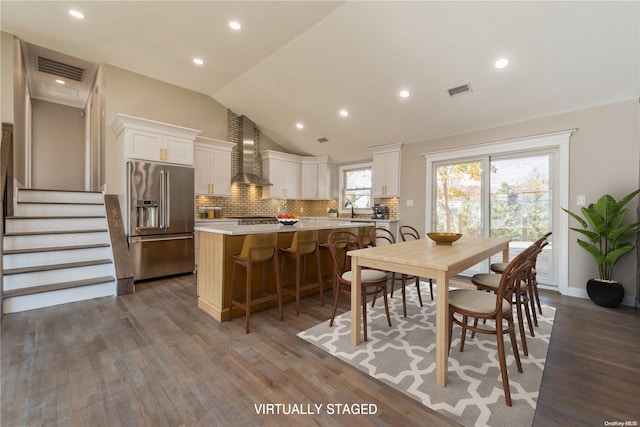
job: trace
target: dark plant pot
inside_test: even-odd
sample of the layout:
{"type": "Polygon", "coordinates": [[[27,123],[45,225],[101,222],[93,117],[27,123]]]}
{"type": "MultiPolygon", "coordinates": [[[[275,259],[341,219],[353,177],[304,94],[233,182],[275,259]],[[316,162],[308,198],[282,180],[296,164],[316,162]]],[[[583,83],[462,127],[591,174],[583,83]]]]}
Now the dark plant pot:
{"type": "Polygon", "coordinates": [[[596,279],[590,279],[587,283],[587,293],[591,300],[597,305],[605,307],[614,308],[620,305],[624,297],[624,288],[619,282],[613,282],[603,281],[596,279]]]}

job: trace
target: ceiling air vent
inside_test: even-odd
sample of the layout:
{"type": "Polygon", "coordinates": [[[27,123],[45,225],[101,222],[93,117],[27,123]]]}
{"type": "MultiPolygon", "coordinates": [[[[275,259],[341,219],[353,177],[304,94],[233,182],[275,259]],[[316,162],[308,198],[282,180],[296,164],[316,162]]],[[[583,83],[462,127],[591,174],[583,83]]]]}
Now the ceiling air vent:
{"type": "Polygon", "coordinates": [[[448,89],[448,92],[451,97],[461,95],[465,93],[472,92],[472,89],[469,83],[468,83],[452,88],[448,89]]]}
{"type": "Polygon", "coordinates": [[[316,140],[320,143],[328,142],[328,139],[326,137],[322,137],[316,140]]]}
{"type": "Polygon", "coordinates": [[[83,78],[85,71],[83,68],[73,66],[39,56],[37,58],[37,63],[38,71],[50,74],[74,81],[81,82],[83,78]]]}

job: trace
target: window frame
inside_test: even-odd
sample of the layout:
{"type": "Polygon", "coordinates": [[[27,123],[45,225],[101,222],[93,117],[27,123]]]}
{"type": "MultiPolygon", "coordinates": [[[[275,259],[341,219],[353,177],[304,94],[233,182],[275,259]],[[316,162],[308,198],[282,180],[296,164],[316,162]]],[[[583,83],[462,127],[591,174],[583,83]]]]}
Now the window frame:
{"type": "Polygon", "coordinates": [[[558,157],[552,172],[557,180],[555,186],[557,193],[554,198],[553,212],[554,216],[552,234],[554,253],[557,249],[556,259],[553,264],[558,268],[556,279],[558,292],[565,295],[569,293],[568,276],[568,250],[569,220],[568,216],[561,213],[560,206],[569,206],[569,150],[570,136],[578,129],[570,129],[562,131],[464,147],[460,148],[427,153],[423,153],[426,163],[426,173],[425,198],[426,202],[425,219],[425,229],[429,230],[434,221],[435,207],[433,184],[434,169],[436,164],[442,162],[455,161],[477,157],[488,156],[498,156],[502,154],[513,154],[533,151],[537,149],[557,149],[558,157]]]}
{"type": "MultiPolygon", "coordinates": [[[[351,209],[344,207],[345,202],[344,198],[345,192],[345,173],[348,171],[362,169],[371,169],[371,177],[370,198],[372,206],[374,202],[373,189],[373,162],[367,162],[365,163],[343,165],[339,167],[339,186],[338,209],[339,213],[344,214],[351,214],[351,209]]],[[[354,208],[354,214],[368,214],[372,212],[371,207],[367,208],[354,208]]]]}

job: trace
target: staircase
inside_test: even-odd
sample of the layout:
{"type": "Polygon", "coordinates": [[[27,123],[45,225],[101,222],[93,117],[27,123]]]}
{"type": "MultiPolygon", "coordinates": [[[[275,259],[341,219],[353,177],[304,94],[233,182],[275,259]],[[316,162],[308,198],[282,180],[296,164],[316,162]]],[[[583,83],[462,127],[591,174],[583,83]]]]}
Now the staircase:
{"type": "Polygon", "coordinates": [[[103,195],[99,192],[85,192],[18,189],[15,216],[6,218],[3,246],[3,314],[17,312],[99,297],[116,295],[115,271],[103,195]]]}

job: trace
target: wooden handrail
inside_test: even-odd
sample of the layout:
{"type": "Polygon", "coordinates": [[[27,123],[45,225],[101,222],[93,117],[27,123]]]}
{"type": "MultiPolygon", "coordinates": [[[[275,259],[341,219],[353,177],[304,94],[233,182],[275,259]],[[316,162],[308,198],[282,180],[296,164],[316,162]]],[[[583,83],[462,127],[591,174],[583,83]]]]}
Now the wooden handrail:
{"type": "Polygon", "coordinates": [[[1,150],[0,155],[0,199],[2,200],[3,210],[3,223],[4,221],[4,217],[13,215],[13,130],[13,124],[2,123],[2,137],[0,146],[1,150]]]}

